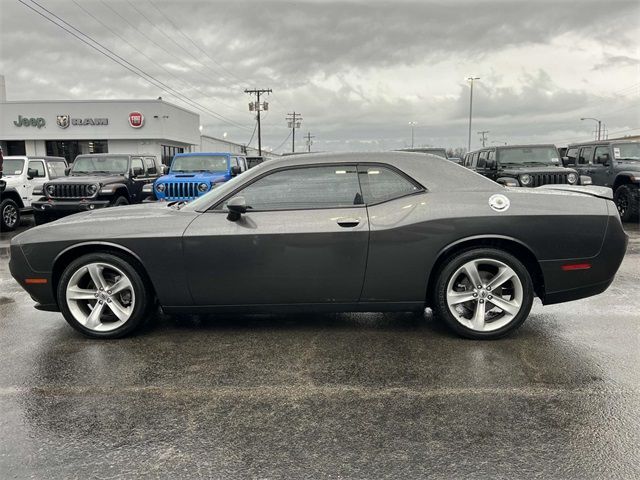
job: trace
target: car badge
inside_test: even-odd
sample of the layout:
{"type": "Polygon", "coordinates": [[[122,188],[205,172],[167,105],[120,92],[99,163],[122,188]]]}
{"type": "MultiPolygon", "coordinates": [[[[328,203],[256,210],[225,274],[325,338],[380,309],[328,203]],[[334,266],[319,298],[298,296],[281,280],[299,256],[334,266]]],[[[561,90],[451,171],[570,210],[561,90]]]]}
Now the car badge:
{"type": "Polygon", "coordinates": [[[57,118],[57,124],[60,128],[65,129],[69,127],[70,121],[70,116],[68,115],[58,115],[57,118]]]}
{"type": "Polygon", "coordinates": [[[499,212],[503,212],[509,209],[510,205],[509,199],[505,196],[501,194],[496,194],[491,196],[489,200],[489,206],[495,211],[499,212]]]}

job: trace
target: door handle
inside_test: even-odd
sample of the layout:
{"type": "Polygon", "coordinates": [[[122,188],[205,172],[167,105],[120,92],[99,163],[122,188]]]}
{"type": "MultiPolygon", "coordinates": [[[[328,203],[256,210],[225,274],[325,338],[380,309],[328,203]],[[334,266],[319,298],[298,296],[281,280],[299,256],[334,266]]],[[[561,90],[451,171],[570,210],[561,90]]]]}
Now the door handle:
{"type": "Polygon", "coordinates": [[[342,217],[344,218],[339,218],[337,221],[338,225],[345,228],[351,228],[357,226],[360,222],[360,218],[350,218],[342,217]]]}

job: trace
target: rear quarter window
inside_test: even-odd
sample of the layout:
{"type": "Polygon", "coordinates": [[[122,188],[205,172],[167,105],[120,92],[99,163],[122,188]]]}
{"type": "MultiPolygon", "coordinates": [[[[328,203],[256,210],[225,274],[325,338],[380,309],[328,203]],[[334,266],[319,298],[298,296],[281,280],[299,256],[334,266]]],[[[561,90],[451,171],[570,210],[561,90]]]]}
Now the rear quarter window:
{"type": "Polygon", "coordinates": [[[402,175],[386,167],[378,166],[358,166],[358,173],[364,201],[367,204],[373,204],[383,202],[415,193],[421,191],[422,189],[402,175]]]}

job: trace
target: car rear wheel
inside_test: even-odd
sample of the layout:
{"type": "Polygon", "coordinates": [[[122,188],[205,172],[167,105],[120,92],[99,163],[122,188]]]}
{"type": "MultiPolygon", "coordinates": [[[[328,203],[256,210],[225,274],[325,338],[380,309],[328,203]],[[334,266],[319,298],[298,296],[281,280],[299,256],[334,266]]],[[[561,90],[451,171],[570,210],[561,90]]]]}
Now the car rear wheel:
{"type": "Polygon", "coordinates": [[[480,248],[463,252],[449,259],[440,272],[436,286],[436,314],[454,331],[464,337],[475,339],[492,339],[501,337],[511,332],[520,326],[528,316],[533,302],[534,292],[531,278],[525,266],[511,254],[496,249],[480,248]]]}
{"type": "Polygon", "coordinates": [[[622,221],[628,222],[639,218],[640,206],[640,189],[630,185],[622,185],[615,190],[614,199],[622,221]]]}
{"type": "Polygon", "coordinates": [[[20,223],[20,210],[18,206],[14,200],[7,198],[0,203],[0,224],[2,228],[1,231],[13,231],[20,223]]]}
{"type": "Polygon", "coordinates": [[[138,270],[125,258],[110,253],[96,253],[83,256],[72,262],[64,271],[59,282],[57,294],[60,308],[67,322],[74,328],[87,336],[95,338],[117,338],[127,335],[139,326],[144,320],[152,302],[138,270]]]}

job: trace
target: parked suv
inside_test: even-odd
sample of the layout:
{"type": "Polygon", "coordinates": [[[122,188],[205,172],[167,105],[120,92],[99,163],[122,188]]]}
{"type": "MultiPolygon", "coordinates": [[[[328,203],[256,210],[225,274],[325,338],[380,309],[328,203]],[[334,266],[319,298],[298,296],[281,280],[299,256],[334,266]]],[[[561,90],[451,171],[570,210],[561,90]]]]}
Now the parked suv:
{"type": "Polygon", "coordinates": [[[156,180],[154,186],[148,185],[145,189],[144,193],[162,201],[190,201],[208,192],[216,186],[247,170],[246,158],[235,154],[222,152],[199,152],[193,153],[178,154],[174,156],[169,173],[156,180]]]}
{"type": "Polygon", "coordinates": [[[565,166],[571,166],[583,174],[591,176],[593,184],[612,188],[614,192],[614,200],[623,221],[638,220],[640,210],[640,195],[639,191],[640,179],[640,141],[610,140],[606,141],[590,142],[569,145],[563,160],[565,166]]]}
{"type": "Polygon", "coordinates": [[[65,175],[65,171],[68,165],[64,157],[40,156],[8,156],[4,158],[3,174],[4,190],[0,195],[0,231],[13,231],[20,222],[21,214],[30,213],[32,209],[32,201],[40,197],[37,193],[45,182],[65,175]]]}
{"type": "Polygon", "coordinates": [[[43,197],[32,203],[36,225],[71,214],[105,207],[125,205],[140,202],[142,198],[142,189],[145,184],[152,183],[160,174],[161,166],[155,156],[135,154],[88,154],[77,156],[67,176],[46,182],[43,187],[43,197]]]}
{"type": "Polygon", "coordinates": [[[555,146],[550,144],[544,145],[533,145],[495,146],[481,149],[467,153],[463,165],[503,185],[513,187],[535,187],[548,184],[556,184],[587,185],[592,184],[588,176],[581,177],[576,170],[562,166],[558,152],[555,146]]]}

